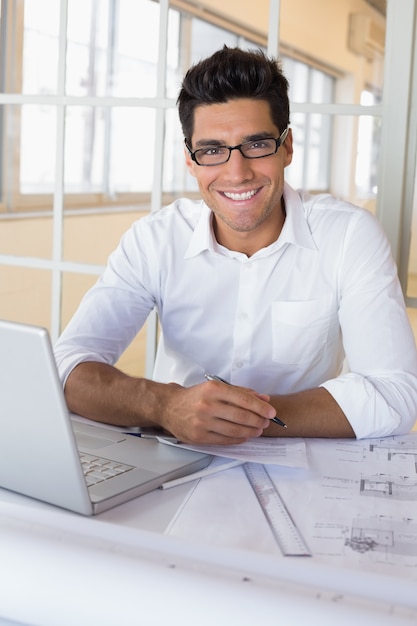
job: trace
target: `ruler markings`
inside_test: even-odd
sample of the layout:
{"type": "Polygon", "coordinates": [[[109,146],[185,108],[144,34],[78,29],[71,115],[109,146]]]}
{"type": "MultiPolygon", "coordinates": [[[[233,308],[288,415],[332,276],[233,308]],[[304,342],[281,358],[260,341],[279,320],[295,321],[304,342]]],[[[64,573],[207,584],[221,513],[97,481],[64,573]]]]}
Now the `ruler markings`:
{"type": "Polygon", "coordinates": [[[272,480],[263,464],[255,463],[245,463],[243,467],[249,481],[253,489],[274,536],[284,556],[312,556],[311,552],[296,525],[292,517],[272,480]]]}

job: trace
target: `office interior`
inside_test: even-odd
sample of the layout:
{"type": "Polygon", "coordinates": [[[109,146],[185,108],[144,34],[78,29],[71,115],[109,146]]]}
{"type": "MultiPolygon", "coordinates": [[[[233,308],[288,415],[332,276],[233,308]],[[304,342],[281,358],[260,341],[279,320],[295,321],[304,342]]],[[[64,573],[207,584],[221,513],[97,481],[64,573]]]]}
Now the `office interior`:
{"type": "MultiPolygon", "coordinates": [[[[294,161],[287,170],[288,183],[315,193],[331,193],[375,213],[389,237],[414,333],[417,338],[417,0],[153,0],[0,0],[0,318],[47,327],[54,341],[72,315],[84,293],[96,280],[129,224],[181,196],[198,197],[194,180],[188,175],[182,158],[183,142],[176,114],[176,96],[186,68],[224,45],[263,49],[280,59],[290,82],[291,118],[294,140],[294,161]]],[[[19,623],[143,623],[145,611],[150,623],[166,623],[167,616],[150,621],[150,613],[169,613],[170,624],[190,623],[181,616],[194,613],[199,623],[275,623],[280,619],[290,624],[396,624],[408,623],[406,607],[387,615],[367,606],[367,599],[338,606],[346,572],[329,570],[327,579],[335,585],[321,595],[322,611],[309,586],[304,596],[297,594],[303,581],[320,583],[323,571],[292,561],[277,563],[277,569],[266,571],[264,555],[234,552],[178,542],[161,534],[166,515],[164,500],[170,498],[173,512],[188,491],[147,494],[140,512],[134,502],[107,512],[107,526],[50,508],[21,507],[21,519],[3,523],[2,563],[3,601],[18,606],[9,621],[0,617],[1,626],[19,623]],[[254,576],[237,579],[240,568],[254,576]],[[84,620],[70,620],[78,612],[84,620]]],[[[154,314],[118,362],[120,368],[133,375],[151,375],[158,336],[158,320],[154,314]]],[[[415,598],[414,579],[395,586],[388,581],[377,590],[380,603],[396,594],[415,598]]],[[[367,592],[371,579],[358,570],[350,577],[352,595],[361,587],[367,592]]]]}
{"type": "MultiPolygon", "coordinates": [[[[66,324],[86,290],[94,283],[123,232],[133,221],[181,196],[197,197],[196,185],[184,168],[182,140],[175,103],[182,75],[191,64],[224,45],[263,49],[279,57],[290,82],[291,122],[294,138],[294,161],[287,170],[287,182],[315,193],[328,192],[370,210],[380,218],[389,237],[398,266],[410,318],[417,335],[417,293],[416,106],[415,36],[416,2],[409,0],[264,0],[254,3],[249,0],[176,0],[156,2],[152,0],[0,0],[0,317],[47,327],[54,341],[66,324]]],[[[157,320],[153,317],[121,358],[119,367],[135,375],[151,374],[158,332],[157,320]]]]}

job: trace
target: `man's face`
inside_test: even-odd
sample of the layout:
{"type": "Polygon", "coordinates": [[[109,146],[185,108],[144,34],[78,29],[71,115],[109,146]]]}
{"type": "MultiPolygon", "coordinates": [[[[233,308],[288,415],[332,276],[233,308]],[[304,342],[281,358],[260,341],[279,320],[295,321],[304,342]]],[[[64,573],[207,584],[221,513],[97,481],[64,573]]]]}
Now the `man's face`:
{"type": "MultiPolygon", "coordinates": [[[[276,240],[280,232],[285,218],[281,203],[284,180],[284,168],[292,161],[292,137],[290,132],[286,140],[274,155],[257,159],[247,159],[237,150],[232,151],[229,161],[221,165],[211,166],[199,166],[194,162],[186,150],[186,161],[189,171],[197,180],[202,198],[213,212],[214,231],[218,242],[229,248],[251,254],[276,240]]],[[[197,107],[194,113],[194,132],[191,138],[191,147],[193,151],[206,146],[220,144],[230,146],[235,146],[258,137],[270,137],[277,138],[284,129],[277,129],[271,118],[269,105],[265,100],[245,99],[236,99],[226,103],[201,106],[197,107]]]]}

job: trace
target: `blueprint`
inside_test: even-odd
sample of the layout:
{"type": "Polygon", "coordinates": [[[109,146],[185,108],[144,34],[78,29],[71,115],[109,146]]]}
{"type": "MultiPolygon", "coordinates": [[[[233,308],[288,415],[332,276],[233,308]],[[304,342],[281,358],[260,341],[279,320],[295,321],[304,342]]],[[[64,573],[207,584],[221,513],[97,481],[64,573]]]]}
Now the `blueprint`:
{"type": "MultiPolygon", "coordinates": [[[[268,465],[268,472],[297,529],[303,535],[314,560],[338,566],[363,569],[417,580],[417,432],[404,436],[362,440],[305,439],[308,468],[291,468],[268,465]]],[[[194,484],[167,530],[169,534],[193,538],[218,545],[238,547],[276,555],[277,559],[283,557],[241,466],[218,475],[202,479],[194,484]]]]}
{"type": "MultiPolygon", "coordinates": [[[[311,475],[308,481],[314,500],[313,516],[307,522],[298,505],[295,514],[300,516],[300,526],[308,538],[309,545],[316,559],[326,562],[353,566],[396,575],[417,578],[417,432],[406,436],[354,441],[313,440],[307,444],[311,475]]],[[[281,495],[291,497],[287,485],[281,485],[281,495]]]]}

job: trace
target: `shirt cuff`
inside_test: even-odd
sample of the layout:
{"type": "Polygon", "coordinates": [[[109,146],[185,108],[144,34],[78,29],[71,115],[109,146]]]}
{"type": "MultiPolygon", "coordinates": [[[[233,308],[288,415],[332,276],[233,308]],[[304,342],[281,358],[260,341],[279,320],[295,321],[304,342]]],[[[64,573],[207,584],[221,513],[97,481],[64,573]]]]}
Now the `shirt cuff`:
{"type": "Polygon", "coordinates": [[[382,395],[370,381],[359,374],[348,373],[337,378],[327,381],[319,386],[326,389],[340,406],[353,429],[357,439],[376,437],[384,437],[389,435],[409,432],[408,424],[401,428],[402,422],[400,414],[390,406],[382,395]]]}

